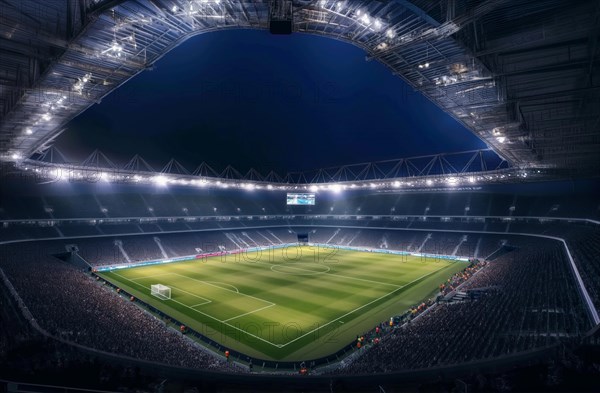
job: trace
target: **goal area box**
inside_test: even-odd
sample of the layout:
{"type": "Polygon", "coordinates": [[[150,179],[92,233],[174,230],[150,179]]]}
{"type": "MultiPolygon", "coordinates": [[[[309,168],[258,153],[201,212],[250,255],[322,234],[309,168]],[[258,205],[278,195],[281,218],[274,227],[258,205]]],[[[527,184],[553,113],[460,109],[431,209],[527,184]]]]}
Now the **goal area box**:
{"type": "Polygon", "coordinates": [[[160,284],[154,284],[152,285],[151,286],[151,295],[163,300],[166,300],[171,299],[171,288],[167,286],[160,284]]]}

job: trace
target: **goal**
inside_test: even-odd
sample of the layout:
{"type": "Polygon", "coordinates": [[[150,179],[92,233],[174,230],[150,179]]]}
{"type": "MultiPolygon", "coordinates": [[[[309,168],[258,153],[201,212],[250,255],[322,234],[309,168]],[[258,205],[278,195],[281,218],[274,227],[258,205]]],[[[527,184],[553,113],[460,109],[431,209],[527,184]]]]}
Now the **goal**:
{"type": "Polygon", "coordinates": [[[151,295],[152,295],[159,298],[163,300],[171,299],[171,288],[161,284],[154,284],[152,285],[151,286],[151,295]]]}

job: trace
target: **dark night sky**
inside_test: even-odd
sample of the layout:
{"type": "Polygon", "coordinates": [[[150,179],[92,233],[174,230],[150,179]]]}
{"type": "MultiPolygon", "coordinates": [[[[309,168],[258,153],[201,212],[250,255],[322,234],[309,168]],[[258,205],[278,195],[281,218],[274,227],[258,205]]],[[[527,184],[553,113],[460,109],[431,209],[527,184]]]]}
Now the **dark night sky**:
{"type": "Polygon", "coordinates": [[[185,42],[156,63],[153,70],[144,72],[71,122],[57,141],[57,146],[73,158],[82,159],[97,147],[121,164],[138,152],[158,169],[173,156],[191,170],[203,160],[219,170],[230,164],[244,172],[252,166],[265,173],[272,169],[283,173],[289,170],[308,170],[326,166],[484,148],[485,144],[376,61],[367,62],[363,51],[351,45],[320,37],[306,35],[274,36],[265,31],[237,30],[200,35],[185,42]]]}

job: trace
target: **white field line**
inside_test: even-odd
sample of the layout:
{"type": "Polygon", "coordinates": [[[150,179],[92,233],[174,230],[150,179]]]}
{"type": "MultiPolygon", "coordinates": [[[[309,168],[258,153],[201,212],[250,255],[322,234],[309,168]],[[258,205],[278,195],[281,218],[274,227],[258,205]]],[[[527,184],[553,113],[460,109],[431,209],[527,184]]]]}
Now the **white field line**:
{"type": "MultiPolygon", "coordinates": [[[[408,283],[398,287],[392,291],[378,298],[356,308],[339,317],[336,318],[327,323],[308,332],[284,344],[275,344],[263,338],[247,332],[240,328],[225,322],[231,320],[231,318],[227,320],[220,320],[213,316],[192,308],[184,304],[172,299],[171,300],[198,313],[199,313],[224,324],[243,333],[279,348],[282,348],[306,336],[331,324],[367,306],[376,302],[421,279],[434,274],[449,266],[448,264],[438,269],[428,273],[408,283]]],[[[213,286],[227,291],[227,289],[207,283],[207,282],[195,279],[175,273],[166,273],[176,275],[213,286]]],[[[261,301],[270,303],[270,307],[277,304],[249,295],[239,293],[239,295],[247,296],[261,301]]],[[[113,272],[115,274],[123,278],[128,281],[134,282],[133,281],[118,274],[113,272]]],[[[237,318],[243,315],[240,315],[233,318],[237,318]]],[[[262,262],[258,262],[264,264],[269,264],[262,262]]]]}
{"type": "MultiPolygon", "coordinates": [[[[203,315],[216,321],[224,324],[243,333],[258,339],[273,346],[280,348],[284,345],[281,344],[275,344],[263,338],[247,332],[240,328],[225,322],[213,316],[200,311],[190,307],[190,306],[184,304],[173,299],[169,299],[193,311],[203,315]]],[[[133,281],[125,277],[113,272],[114,274],[119,276],[126,280],[137,284],[133,281]]]]}
{"type": "MultiPolygon", "coordinates": [[[[324,272],[315,272],[316,273],[321,273],[325,275],[339,277],[347,279],[357,280],[376,284],[388,286],[392,286],[396,288],[401,288],[401,286],[395,284],[380,282],[372,280],[364,279],[332,273],[329,273],[329,270],[324,272]]],[[[253,263],[270,265],[271,266],[284,266],[285,268],[289,268],[303,271],[314,272],[309,269],[303,269],[299,267],[292,266],[279,264],[273,264],[266,262],[262,262],[258,261],[253,263]]]]}
{"type": "Polygon", "coordinates": [[[239,295],[248,297],[271,305],[275,305],[275,303],[256,297],[246,294],[237,292],[230,289],[227,289],[217,285],[212,284],[209,282],[204,281],[185,276],[177,273],[170,273],[191,280],[199,282],[227,291],[238,294],[239,295]]]}
{"type": "Polygon", "coordinates": [[[197,304],[189,306],[190,307],[192,308],[200,306],[207,304],[211,302],[209,299],[207,302],[197,304]]]}
{"type": "Polygon", "coordinates": [[[353,310],[327,323],[304,334],[286,343],[281,347],[284,347],[312,333],[329,325],[334,322],[335,322],[367,306],[380,300],[409,285],[414,282],[433,274],[438,272],[447,267],[449,265],[441,267],[441,268],[426,274],[404,285],[399,287],[392,291],[353,310]]]}
{"type": "Polygon", "coordinates": [[[218,284],[222,284],[228,286],[232,288],[234,288],[235,292],[237,292],[239,295],[239,289],[233,285],[222,282],[208,281],[204,281],[207,283],[218,284]]]}
{"type": "MultiPolygon", "coordinates": [[[[204,300],[205,302],[200,304],[205,304],[213,302],[212,301],[203,297],[197,295],[174,286],[170,285],[168,285],[172,288],[177,289],[177,290],[185,293],[200,299],[204,300]]],[[[117,273],[113,272],[112,273],[130,281],[135,283],[136,279],[129,279],[117,273]]],[[[167,273],[164,275],[170,275],[174,273],[172,273],[167,273]]],[[[139,285],[139,283],[136,283],[137,284],[139,285]]],[[[171,300],[173,299],[168,299],[171,300]]]]}
{"type": "Polygon", "coordinates": [[[275,306],[277,304],[271,304],[266,306],[265,306],[255,310],[241,314],[237,316],[225,320],[222,322],[227,322],[247,315],[255,313],[268,308],[275,306]]]}

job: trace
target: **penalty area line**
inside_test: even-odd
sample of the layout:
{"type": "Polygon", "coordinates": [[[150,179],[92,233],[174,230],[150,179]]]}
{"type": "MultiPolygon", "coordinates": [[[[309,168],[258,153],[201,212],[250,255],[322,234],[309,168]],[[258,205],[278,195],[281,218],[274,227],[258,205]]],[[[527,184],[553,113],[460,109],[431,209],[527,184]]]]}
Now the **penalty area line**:
{"type": "Polygon", "coordinates": [[[268,305],[255,310],[244,313],[228,319],[222,321],[222,322],[226,322],[248,315],[258,312],[271,307],[275,306],[276,304],[273,303],[273,304],[268,305]]]}
{"type": "MultiPolygon", "coordinates": [[[[276,344],[269,341],[261,337],[257,336],[242,329],[236,326],[223,321],[211,315],[195,309],[189,306],[177,301],[173,299],[169,299],[169,300],[179,304],[193,311],[203,315],[214,320],[232,328],[257,339],[278,348],[284,347],[282,344],[276,344]]],[[[115,274],[128,281],[133,283],[137,285],[141,285],[129,279],[116,273],[115,274]]],[[[145,285],[144,288],[148,288],[145,285]]]]}
{"type": "Polygon", "coordinates": [[[172,274],[191,280],[195,281],[214,287],[230,292],[235,293],[241,296],[245,296],[271,305],[275,305],[275,303],[250,295],[239,292],[216,285],[212,284],[209,282],[192,278],[176,273],[172,273],[172,274]]]}

